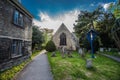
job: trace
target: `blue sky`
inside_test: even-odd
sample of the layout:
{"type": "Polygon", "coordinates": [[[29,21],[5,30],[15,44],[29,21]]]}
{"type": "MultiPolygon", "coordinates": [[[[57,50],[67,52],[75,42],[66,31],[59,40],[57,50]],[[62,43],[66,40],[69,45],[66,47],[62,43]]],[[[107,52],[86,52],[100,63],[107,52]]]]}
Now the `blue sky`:
{"type": "Polygon", "coordinates": [[[72,30],[73,32],[73,24],[77,18],[77,17],[80,12],[80,10],[85,10],[92,11],[96,8],[97,8],[98,5],[102,5],[106,10],[109,5],[109,3],[114,2],[116,2],[116,0],[21,0],[23,6],[34,16],[33,23],[38,26],[42,28],[47,28],[54,29],[56,31],[60,25],[61,23],[65,23],[65,24],[71,32],[72,30]]]}
{"type": "Polygon", "coordinates": [[[73,10],[74,9],[85,10],[89,10],[89,11],[93,10],[100,4],[112,2],[115,2],[115,0],[22,0],[22,3],[26,9],[27,9],[33,14],[36,19],[39,19],[39,15],[38,17],[39,11],[43,12],[47,12],[48,14],[52,16],[63,13],[67,11],[73,10]]]}

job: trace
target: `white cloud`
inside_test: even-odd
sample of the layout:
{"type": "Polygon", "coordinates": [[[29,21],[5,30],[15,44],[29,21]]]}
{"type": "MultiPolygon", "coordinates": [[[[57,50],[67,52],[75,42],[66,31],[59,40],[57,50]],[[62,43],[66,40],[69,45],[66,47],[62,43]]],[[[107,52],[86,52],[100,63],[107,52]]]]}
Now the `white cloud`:
{"type": "Polygon", "coordinates": [[[44,12],[40,12],[39,15],[39,16],[41,19],[42,20],[38,20],[34,19],[33,21],[34,25],[40,26],[41,28],[45,28],[54,29],[54,32],[58,29],[61,24],[64,23],[71,32],[73,31],[73,25],[75,22],[76,19],[77,21],[78,14],[81,12],[79,10],[75,9],[75,10],[63,13],[64,14],[60,14],[53,17],[48,14],[44,12]]]}
{"type": "Polygon", "coordinates": [[[95,6],[92,2],[90,5],[91,6],[95,6]]]}
{"type": "Polygon", "coordinates": [[[110,7],[110,6],[115,4],[115,2],[112,2],[103,4],[102,5],[106,12],[110,7]]]}

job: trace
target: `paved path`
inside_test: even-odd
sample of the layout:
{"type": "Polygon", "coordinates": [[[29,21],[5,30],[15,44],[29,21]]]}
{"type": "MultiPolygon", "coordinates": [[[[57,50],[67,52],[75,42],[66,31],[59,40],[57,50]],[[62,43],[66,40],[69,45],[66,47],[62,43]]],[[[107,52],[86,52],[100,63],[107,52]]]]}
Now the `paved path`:
{"type": "Polygon", "coordinates": [[[112,59],[118,62],[120,62],[120,58],[115,57],[110,55],[105,54],[101,54],[112,59]]]}
{"type": "Polygon", "coordinates": [[[47,55],[43,53],[45,53],[45,51],[42,51],[41,54],[40,54],[34,58],[32,62],[25,68],[23,70],[18,76],[16,80],[53,80],[53,77],[51,72],[50,71],[50,67],[48,62],[47,55]]]}

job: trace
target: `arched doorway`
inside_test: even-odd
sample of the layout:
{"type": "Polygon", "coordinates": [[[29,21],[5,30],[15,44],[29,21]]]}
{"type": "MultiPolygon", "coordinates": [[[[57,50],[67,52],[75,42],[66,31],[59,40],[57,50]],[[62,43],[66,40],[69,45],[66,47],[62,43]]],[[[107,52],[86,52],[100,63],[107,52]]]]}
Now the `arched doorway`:
{"type": "Polygon", "coordinates": [[[67,42],[66,38],[66,34],[65,33],[61,33],[60,38],[60,46],[64,46],[67,45],[66,40],[67,42]]]}

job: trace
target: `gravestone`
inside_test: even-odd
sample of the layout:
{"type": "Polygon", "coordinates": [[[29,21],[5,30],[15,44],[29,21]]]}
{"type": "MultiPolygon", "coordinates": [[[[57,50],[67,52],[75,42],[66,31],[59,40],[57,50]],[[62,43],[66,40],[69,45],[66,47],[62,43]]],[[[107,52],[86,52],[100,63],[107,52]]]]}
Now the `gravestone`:
{"type": "Polygon", "coordinates": [[[67,53],[68,57],[72,57],[72,51],[71,50],[67,50],[67,53]]]}
{"type": "Polygon", "coordinates": [[[66,58],[65,57],[66,50],[64,46],[60,48],[62,49],[61,50],[62,58],[66,58]]]}
{"type": "Polygon", "coordinates": [[[111,50],[111,48],[108,48],[109,53],[111,50]]]}
{"type": "Polygon", "coordinates": [[[53,51],[51,57],[56,57],[56,53],[54,52],[53,51]]]}
{"type": "Polygon", "coordinates": [[[103,52],[104,50],[104,48],[100,48],[100,52],[103,52]]]}
{"type": "Polygon", "coordinates": [[[82,56],[80,57],[84,57],[85,56],[82,48],[81,49],[80,47],[78,53],[82,56]]]}
{"type": "Polygon", "coordinates": [[[86,62],[86,68],[90,68],[93,67],[92,63],[92,59],[87,59],[86,62]]]}

